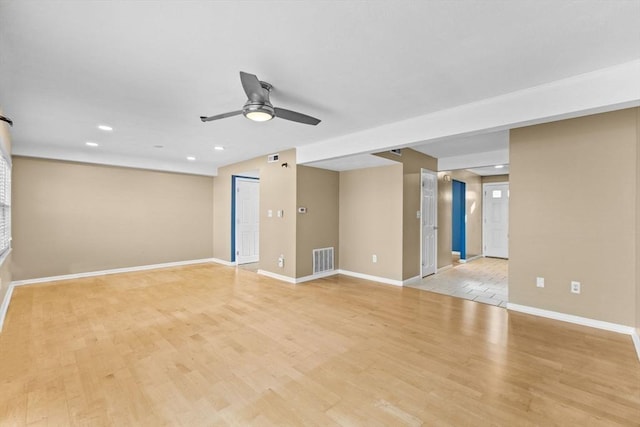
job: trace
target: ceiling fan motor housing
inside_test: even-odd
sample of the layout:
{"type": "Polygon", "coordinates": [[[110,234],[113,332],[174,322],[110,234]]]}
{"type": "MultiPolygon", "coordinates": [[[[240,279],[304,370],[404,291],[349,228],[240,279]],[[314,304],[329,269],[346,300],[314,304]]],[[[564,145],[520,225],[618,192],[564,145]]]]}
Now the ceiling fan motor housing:
{"type": "Polygon", "coordinates": [[[244,104],[242,112],[244,116],[252,120],[263,121],[271,120],[275,115],[275,111],[273,106],[270,102],[269,97],[270,92],[273,86],[267,82],[259,81],[264,91],[264,101],[254,101],[250,99],[244,104]]]}

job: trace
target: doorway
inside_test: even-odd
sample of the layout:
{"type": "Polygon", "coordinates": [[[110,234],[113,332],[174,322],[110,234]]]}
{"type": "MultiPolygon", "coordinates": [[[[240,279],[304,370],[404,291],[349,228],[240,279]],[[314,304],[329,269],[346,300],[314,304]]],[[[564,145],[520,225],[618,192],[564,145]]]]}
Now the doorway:
{"type": "Polygon", "coordinates": [[[420,212],[421,236],[421,278],[435,273],[437,266],[437,173],[426,169],[421,169],[421,208],[420,212]]]}
{"type": "Polygon", "coordinates": [[[503,182],[501,183],[488,183],[483,185],[483,242],[484,256],[502,258],[508,259],[509,192],[509,182],[503,182]]]}
{"type": "Polygon", "coordinates": [[[466,185],[463,181],[453,180],[452,183],[452,252],[459,253],[459,257],[461,261],[466,260],[466,185]]]}
{"type": "Polygon", "coordinates": [[[232,252],[231,261],[239,264],[257,263],[259,259],[259,179],[254,177],[233,175],[232,178],[232,203],[231,246],[232,252]]]}

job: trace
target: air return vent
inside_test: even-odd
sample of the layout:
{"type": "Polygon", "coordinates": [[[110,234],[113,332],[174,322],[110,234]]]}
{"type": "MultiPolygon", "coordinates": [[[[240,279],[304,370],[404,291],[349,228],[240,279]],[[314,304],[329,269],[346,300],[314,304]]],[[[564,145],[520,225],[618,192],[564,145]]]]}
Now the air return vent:
{"type": "Polygon", "coordinates": [[[313,274],[316,274],[334,270],[334,250],[333,246],[328,248],[313,249],[313,274]]]}

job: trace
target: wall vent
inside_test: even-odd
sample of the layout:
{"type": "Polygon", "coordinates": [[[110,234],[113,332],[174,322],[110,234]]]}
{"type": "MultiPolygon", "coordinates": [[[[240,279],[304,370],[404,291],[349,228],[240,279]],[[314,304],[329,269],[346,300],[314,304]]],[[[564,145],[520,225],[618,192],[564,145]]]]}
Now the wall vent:
{"type": "Polygon", "coordinates": [[[328,248],[313,249],[313,274],[316,274],[334,270],[334,250],[333,246],[328,248]]]}
{"type": "Polygon", "coordinates": [[[277,153],[273,154],[268,155],[267,159],[268,163],[271,163],[278,162],[279,158],[279,154],[277,153]]]}
{"type": "Polygon", "coordinates": [[[390,150],[390,153],[394,154],[398,156],[402,156],[402,152],[401,149],[394,149],[390,150]]]}

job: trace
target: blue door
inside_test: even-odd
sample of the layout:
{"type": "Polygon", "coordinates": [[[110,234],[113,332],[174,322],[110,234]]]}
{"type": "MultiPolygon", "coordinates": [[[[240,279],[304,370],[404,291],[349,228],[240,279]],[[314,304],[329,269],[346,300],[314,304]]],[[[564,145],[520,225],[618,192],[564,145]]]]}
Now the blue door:
{"type": "Polygon", "coordinates": [[[460,259],[462,260],[466,259],[466,235],[465,212],[466,208],[465,204],[466,194],[466,185],[464,182],[453,180],[452,183],[452,251],[460,252],[460,259]]]}

